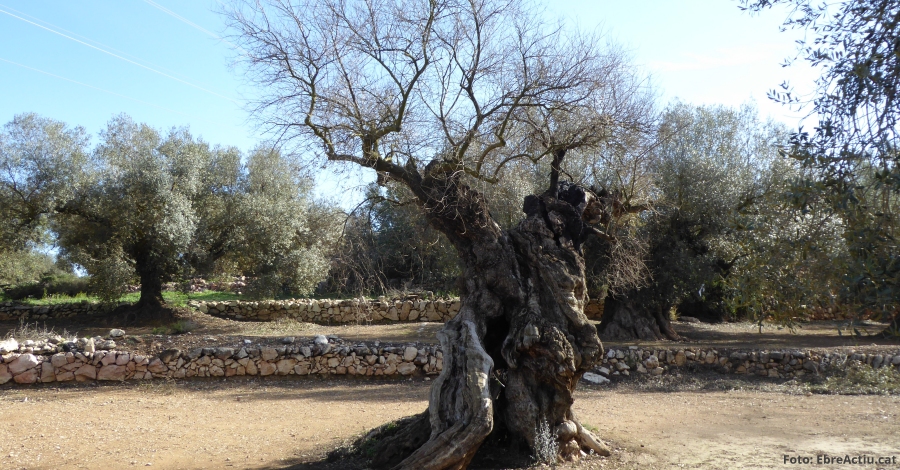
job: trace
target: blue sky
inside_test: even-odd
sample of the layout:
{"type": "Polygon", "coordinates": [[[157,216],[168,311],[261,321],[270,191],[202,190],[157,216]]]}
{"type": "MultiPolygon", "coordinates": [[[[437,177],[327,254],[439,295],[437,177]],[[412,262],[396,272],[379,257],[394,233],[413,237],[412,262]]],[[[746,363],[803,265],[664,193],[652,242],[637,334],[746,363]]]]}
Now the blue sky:
{"type": "MultiPolygon", "coordinates": [[[[193,133],[214,144],[234,145],[248,151],[259,139],[243,107],[244,99],[254,93],[228,65],[235,52],[229,44],[213,36],[224,33],[224,20],[214,11],[219,4],[214,0],[0,0],[0,119],[3,124],[19,113],[32,112],[83,127],[96,134],[114,114],[123,113],[162,129],[189,124],[193,133]]],[[[753,98],[763,114],[795,127],[798,115],[768,101],[765,93],[788,78],[799,90],[809,90],[815,73],[804,65],[784,69],[779,64],[795,50],[794,40],[801,36],[799,32],[778,32],[786,11],[776,9],[754,17],[738,9],[736,0],[567,0],[550,3],[547,12],[578,24],[583,29],[599,28],[629,51],[635,64],[649,75],[663,103],[677,98],[688,103],[738,105],[753,98]]],[[[334,177],[323,177],[320,192],[334,196],[343,192],[343,204],[355,198],[335,184],[334,177]]],[[[351,171],[340,178],[358,179],[366,175],[351,171]]]]}

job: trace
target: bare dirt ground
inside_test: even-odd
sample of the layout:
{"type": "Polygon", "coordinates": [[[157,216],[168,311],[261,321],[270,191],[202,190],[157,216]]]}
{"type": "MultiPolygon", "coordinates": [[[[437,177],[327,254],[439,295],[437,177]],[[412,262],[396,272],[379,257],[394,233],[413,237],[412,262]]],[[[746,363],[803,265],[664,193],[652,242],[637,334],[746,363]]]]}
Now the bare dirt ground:
{"type": "MultiPolygon", "coordinates": [[[[430,382],[423,380],[363,380],[324,378],[271,378],[259,378],[95,385],[48,385],[0,388],[0,469],[117,468],[215,469],[224,468],[339,470],[356,468],[353,463],[325,461],[326,453],[381,424],[425,410],[430,382]]],[[[605,389],[581,385],[574,405],[582,422],[592,425],[616,449],[610,458],[592,457],[565,469],[718,468],[830,468],[816,465],[784,465],[784,455],[816,458],[821,453],[896,457],[898,463],[884,466],[832,466],[836,468],[900,468],[900,396],[805,395],[803,388],[764,380],[697,378],[693,374],[690,382],[659,384],[621,382],[605,389]]],[[[239,322],[184,311],[180,318],[193,324],[190,334],[159,334],[158,327],[48,322],[40,327],[82,336],[106,335],[111,327],[124,327],[128,335],[118,348],[149,355],[173,347],[182,349],[238,345],[249,339],[255,344],[276,343],[286,335],[303,341],[317,334],[336,335],[348,341],[403,343],[434,343],[439,323],[320,325],[291,321],[269,322],[239,322]]],[[[606,343],[607,347],[628,344],[665,347],[778,348],[838,348],[864,351],[897,350],[898,340],[849,335],[847,327],[837,322],[806,323],[794,330],[768,325],[761,331],[751,323],[703,324],[675,323],[675,328],[690,341],[651,343],[606,343]]],[[[0,337],[4,337],[20,325],[0,323],[0,337]]],[[[881,331],[879,324],[861,324],[862,333],[881,331]]]]}
{"type": "MultiPolygon", "coordinates": [[[[6,389],[0,392],[0,469],[117,468],[211,469],[232,468],[265,469],[343,469],[341,462],[325,463],[326,452],[378,425],[424,410],[430,383],[419,378],[411,381],[249,379],[96,386],[82,385],[6,389]]],[[[626,384],[611,388],[580,386],[574,406],[581,421],[590,425],[615,448],[610,458],[590,457],[565,469],[744,468],[831,468],[827,466],[793,466],[783,464],[784,455],[799,456],[862,454],[877,457],[896,457],[898,463],[879,467],[900,469],[900,396],[795,395],[771,385],[729,390],[669,390],[664,393],[626,384]]],[[[876,468],[875,466],[840,466],[832,468],[876,468]]]]}

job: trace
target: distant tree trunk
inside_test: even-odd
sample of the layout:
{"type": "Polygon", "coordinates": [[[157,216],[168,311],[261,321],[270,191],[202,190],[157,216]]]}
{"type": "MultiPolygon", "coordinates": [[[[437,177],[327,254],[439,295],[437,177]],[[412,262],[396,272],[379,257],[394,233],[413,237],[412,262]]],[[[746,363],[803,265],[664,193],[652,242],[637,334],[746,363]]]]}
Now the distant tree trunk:
{"type": "Polygon", "coordinates": [[[671,326],[667,309],[663,307],[649,308],[631,299],[623,299],[612,296],[608,296],[605,301],[604,310],[599,327],[600,335],[603,339],[612,340],[642,340],[646,341],[671,340],[677,340],[682,339],[671,326]]]}
{"type": "Polygon", "coordinates": [[[159,277],[151,274],[141,273],[141,288],[139,301],[136,306],[141,309],[145,309],[148,311],[156,309],[162,309],[164,301],[162,295],[162,283],[159,277]]]}
{"type": "Polygon", "coordinates": [[[543,195],[526,198],[526,219],[513,229],[503,232],[490,217],[482,196],[457,180],[424,180],[420,187],[414,187],[430,222],[449,237],[460,255],[465,283],[460,313],[439,332],[444,364],[442,372],[432,387],[428,411],[408,421],[396,436],[381,441],[373,463],[377,468],[420,469],[464,469],[484,441],[492,434],[514,447],[545,455],[548,444],[562,459],[577,459],[585,449],[608,455],[608,449],[579,424],[571,408],[577,380],[599,360],[603,350],[594,326],[582,313],[587,300],[583,261],[580,246],[587,232],[581,217],[591,198],[574,185],[559,184],[543,195]]]}
{"type": "Polygon", "coordinates": [[[166,311],[162,294],[163,284],[162,279],[164,274],[149,248],[136,250],[135,254],[136,268],[140,279],[141,285],[140,298],[135,308],[141,316],[148,317],[159,317],[166,311]]]}

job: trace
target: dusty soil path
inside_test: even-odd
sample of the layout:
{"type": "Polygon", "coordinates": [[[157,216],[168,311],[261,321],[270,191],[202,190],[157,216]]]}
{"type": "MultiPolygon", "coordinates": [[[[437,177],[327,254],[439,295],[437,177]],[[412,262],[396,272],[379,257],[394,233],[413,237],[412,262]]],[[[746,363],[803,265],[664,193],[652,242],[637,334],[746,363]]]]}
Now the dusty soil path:
{"type": "MultiPolygon", "coordinates": [[[[429,381],[318,380],[268,380],[251,379],[160,384],[16,388],[0,391],[0,469],[120,468],[209,469],[232,468],[316,468],[327,451],[373,427],[425,409],[429,381]]],[[[612,458],[592,458],[572,468],[584,469],[651,468],[822,468],[815,466],[784,466],[783,455],[813,456],[821,452],[836,455],[863,453],[874,456],[896,456],[900,468],[900,397],[797,395],[758,391],[646,393],[622,387],[612,389],[580,387],[575,406],[581,420],[592,425],[616,447],[612,458]]],[[[874,468],[859,466],[834,466],[838,468],[874,468]]]]}
{"type": "Polygon", "coordinates": [[[87,386],[80,385],[60,388],[6,389],[0,396],[0,469],[120,468],[151,467],[170,469],[273,468],[287,466],[283,461],[321,455],[324,450],[336,447],[340,441],[400,417],[422,411],[426,406],[427,384],[407,382],[333,381],[315,380],[241,380],[217,381],[201,380],[179,384],[153,383],[138,385],[87,386]]]}
{"type": "Polygon", "coordinates": [[[896,457],[896,464],[878,468],[900,468],[900,397],[819,395],[790,395],[782,393],[753,391],[660,393],[584,390],[576,399],[575,408],[584,422],[596,423],[602,435],[620,446],[613,468],[679,468],[727,469],[746,468],[876,468],[872,466],[784,465],[784,455],[811,457],[814,463],[818,454],[841,455],[845,454],[896,457]],[[601,403],[611,407],[605,412],[595,407],[601,403]]]}

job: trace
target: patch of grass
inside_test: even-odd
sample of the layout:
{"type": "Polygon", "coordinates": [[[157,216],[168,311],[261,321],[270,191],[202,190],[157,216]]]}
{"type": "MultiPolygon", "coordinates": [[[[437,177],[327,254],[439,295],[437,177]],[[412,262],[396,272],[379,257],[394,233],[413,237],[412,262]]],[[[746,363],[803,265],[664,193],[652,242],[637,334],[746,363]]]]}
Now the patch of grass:
{"type": "Polygon", "coordinates": [[[169,330],[168,328],[163,326],[164,327],[155,327],[151,330],[151,334],[156,335],[164,335],[168,334],[169,330]]]}
{"type": "Polygon", "coordinates": [[[179,320],[168,325],[155,327],[151,330],[151,334],[158,335],[181,335],[195,330],[200,327],[198,324],[190,320],[179,320]]]}
{"type": "MultiPolygon", "coordinates": [[[[230,292],[210,291],[188,294],[176,291],[163,291],[163,298],[167,305],[171,307],[185,307],[189,301],[193,300],[204,301],[217,301],[240,300],[244,297],[230,292]]],[[[81,292],[73,296],[69,295],[59,294],[49,295],[39,299],[34,298],[20,300],[23,305],[46,306],[86,302],[93,303],[97,303],[101,301],[99,297],[81,292]]],[[[132,303],[137,303],[140,297],[140,292],[125,294],[115,301],[117,302],[132,303]]]]}
{"type": "Polygon", "coordinates": [[[270,322],[266,322],[244,323],[240,334],[252,336],[283,336],[300,334],[313,328],[317,325],[310,323],[298,321],[292,318],[282,317],[270,322]]]}
{"type": "Polygon", "coordinates": [[[26,305],[43,306],[50,306],[63,304],[80,303],[84,301],[91,302],[98,302],[99,298],[95,296],[90,296],[83,292],[81,292],[73,296],[61,294],[52,294],[40,299],[35,299],[31,298],[21,300],[18,302],[26,305]]]}
{"type": "Polygon", "coordinates": [[[875,369],[865,365],[857,365],[843,372],[827,377],[823,383],[810,386],[810,390],[816,393],[851,395],[869,394],[886,395],[895,395],[900,394],[900,371],[888,366],[875,369]]]}
{"type": "Polygon", "coordinates": [[[189,320],[180,320],[170,325],[173,334],[184,334],[197,329],[199,325],[189,320]]]}
{"type": "Polygon", "coordinates": [[[672,307],[671,307],[668,313],[669,319],[670,321],[675,322],[679,321],[680,315],[676,307],[674,306],[672,307]]]}
{"type": "Polygon", "coordinates": [[[26,340],[42,340],[51,337],[60,336],[69,340],[77,335],[72,333],[64,329],[58,333],[53,327],[48,328],[46,324],[41,325],[37,322],[30,324],[20,319],[19,326],[14,329],[9,331],[6,336],[8,338],[14,338],[19,342],[26,340]]]}

